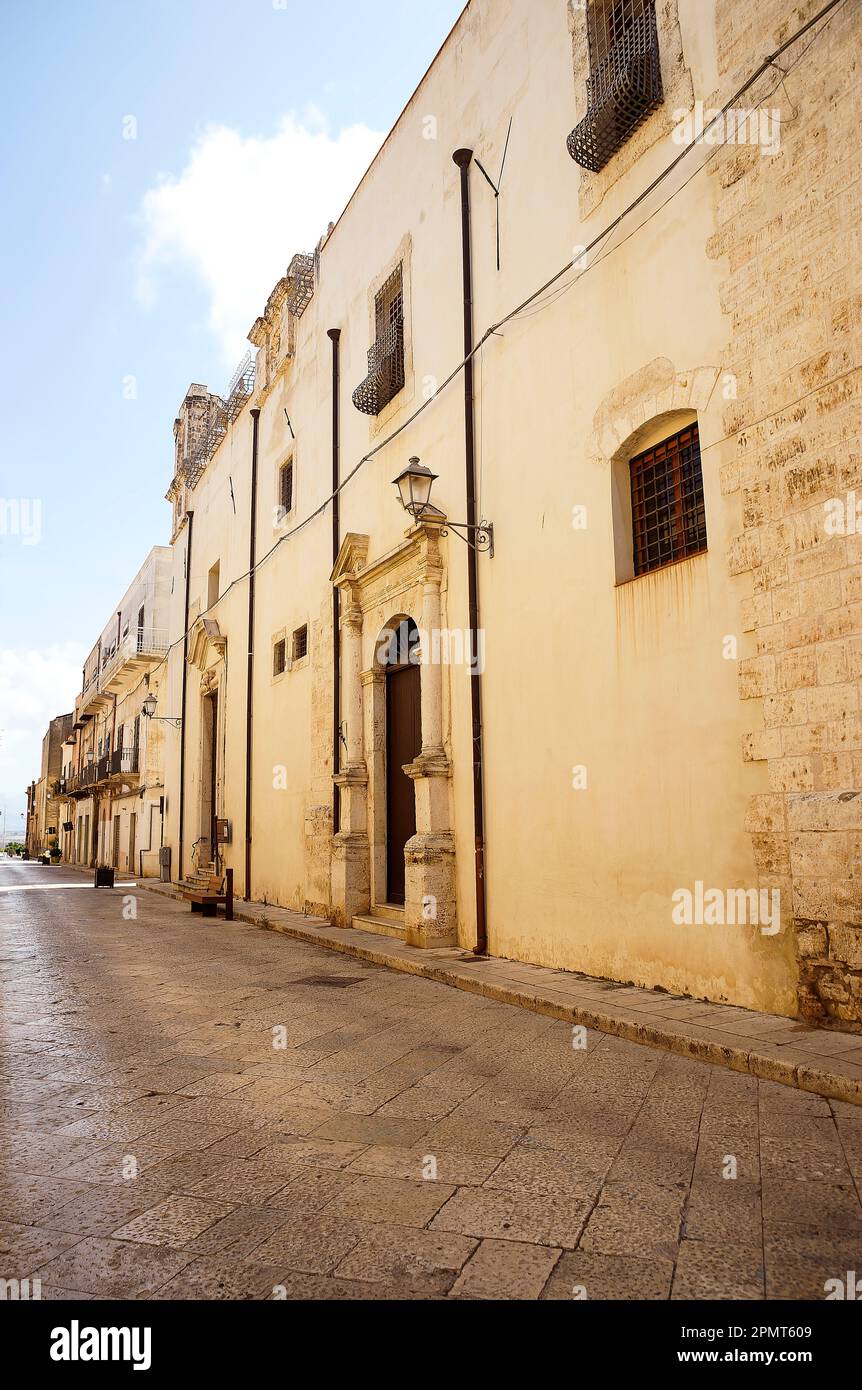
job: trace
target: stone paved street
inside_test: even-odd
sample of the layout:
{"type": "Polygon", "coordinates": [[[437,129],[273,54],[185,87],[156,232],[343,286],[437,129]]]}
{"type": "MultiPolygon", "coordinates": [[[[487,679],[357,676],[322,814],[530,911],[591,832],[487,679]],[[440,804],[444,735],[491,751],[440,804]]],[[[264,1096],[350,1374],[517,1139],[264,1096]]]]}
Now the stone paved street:
{"type": "Polygon", "coordinates": [[[862,1268],[862,1109],[593,1032],[578,1050],[567,1024],[237,923],[205,922],[178,903],[150,894],[51,886],[85,881],[63,869],[0,861],[0,973],[3,1009],[0,1089],[0,1278],[40,1277],[43,1297],[268,1298],[469,1298],[570,1299],[580,1286],[590,1299],[824,1298],[824,1281],[862,1268]]]}

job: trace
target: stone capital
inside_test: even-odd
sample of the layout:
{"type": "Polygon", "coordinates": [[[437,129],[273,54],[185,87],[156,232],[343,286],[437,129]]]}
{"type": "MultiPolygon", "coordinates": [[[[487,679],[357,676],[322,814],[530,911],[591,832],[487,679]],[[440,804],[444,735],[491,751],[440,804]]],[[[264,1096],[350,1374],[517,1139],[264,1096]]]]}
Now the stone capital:
{"type": "Polygon", "coordinates": [[[404,765],[402,769],[407,776],[414,780],[427,777],[442,778],[448,778],[451,774],[451,766],[443,748],[430,748],[422,751],[411,764],[404,765]]]}

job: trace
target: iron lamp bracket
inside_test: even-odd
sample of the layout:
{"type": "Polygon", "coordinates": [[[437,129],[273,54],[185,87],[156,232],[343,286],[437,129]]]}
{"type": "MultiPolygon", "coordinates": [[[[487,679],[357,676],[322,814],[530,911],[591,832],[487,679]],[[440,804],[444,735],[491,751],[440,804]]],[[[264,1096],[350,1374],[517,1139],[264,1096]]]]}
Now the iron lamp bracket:
{"type": "Polygon", "coordinates": [[[494,557],[494,524],[483,520],[476,525],[472,526],[466,523],[457,523],[447,519],[445,524],[440,533],[444,537],[451,530],[473,550],[479,552],[487,552],[490,558],[494,557]]]}

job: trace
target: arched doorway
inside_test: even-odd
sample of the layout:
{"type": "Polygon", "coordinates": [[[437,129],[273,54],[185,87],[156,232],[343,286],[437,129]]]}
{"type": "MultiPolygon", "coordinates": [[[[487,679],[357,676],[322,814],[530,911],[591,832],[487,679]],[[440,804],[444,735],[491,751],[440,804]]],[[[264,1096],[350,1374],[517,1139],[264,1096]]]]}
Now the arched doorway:
{"type": "Polygon", "coordinates": [[[419,661],[419,633],[412,619],[404,618],[383,638],[378,649],[378,658],[385,671],[386,693],[386,872],[387,902],[400,905],[405,903],[405,873],[404,846],[417,833],[414,783],[403,771],[404,766],[413,763],[421,751],[421,681],[419,661]]]}

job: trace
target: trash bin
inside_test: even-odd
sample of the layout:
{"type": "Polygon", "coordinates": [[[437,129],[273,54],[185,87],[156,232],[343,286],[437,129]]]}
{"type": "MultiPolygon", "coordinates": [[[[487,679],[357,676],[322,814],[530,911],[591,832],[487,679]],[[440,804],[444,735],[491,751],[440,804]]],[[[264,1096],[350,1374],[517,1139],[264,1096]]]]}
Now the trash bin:
{"type": "Polygon", "coordinates": [[[159,851],[160,878],[162,882],[171,883],[171,846],[162,846],[159,851]]]}
{"type": "Polygon", "coordinates": [[[113,867],[97,866],[95,869],[94,888],[105,887],[114,888],[114,876],[115,872],[113,867]]]}

